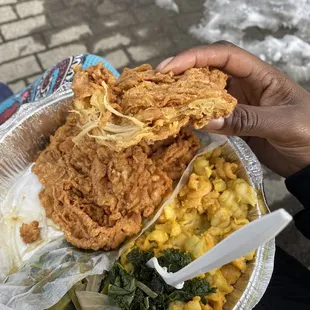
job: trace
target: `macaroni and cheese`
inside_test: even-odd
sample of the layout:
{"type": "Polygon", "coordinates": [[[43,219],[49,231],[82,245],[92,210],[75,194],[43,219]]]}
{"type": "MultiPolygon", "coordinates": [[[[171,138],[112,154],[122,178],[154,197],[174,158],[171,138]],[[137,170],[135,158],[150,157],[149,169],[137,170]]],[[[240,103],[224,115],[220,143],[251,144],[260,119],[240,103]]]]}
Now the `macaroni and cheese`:
{"type": "MultiPolygon", "coordinates": [[[[230,234],[249,222],[248,217],[248,209],[257,205],[257,198],[255,190],[244,180],[238,177],[236,173],[239,165],[227,161],[222,157],[222,148],[217,148],[212,152],[198,156],[194,162],[193,170],[186,185],[184,185],[172,203],[164,207],[163,213],[154,225],[135,241],[133,246],[145,251],[151,249],[157,254],[165,249],[174,248],[190,253],[193,259],[198,258],[230,234]]],[[[170,304],[170,310],[221,310],[226,301],[225,296],[234,290],[234,285],[247,267],[247,262],[254,258],[254,251],[222,267],[201,275],[208,280],[211,286],[216,288],[216,292],[205,296],[209,303],[205,306],[198,297],[194,297],[190,302],[174,302],[170,304]]],[[[131,265],[126,261],[126,254],[132,250],[132,247],[122,254],[121,263],[129,270],[131,265]]]]}

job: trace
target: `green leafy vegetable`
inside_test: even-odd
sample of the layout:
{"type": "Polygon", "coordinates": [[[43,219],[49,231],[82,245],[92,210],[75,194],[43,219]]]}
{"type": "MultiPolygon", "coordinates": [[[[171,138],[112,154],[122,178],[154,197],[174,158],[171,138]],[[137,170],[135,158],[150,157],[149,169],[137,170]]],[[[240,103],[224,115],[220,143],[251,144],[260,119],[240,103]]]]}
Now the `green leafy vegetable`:
{"type": "Polygon", "coordinates": [[[147,286],[141,282],[140,281],[136,281],[138,282],[136,283],[138,288],[140,289],[146,294],[150,297],[153,298],[155,298],[159,295],[153,291],[147,286]]]}
{"type": "Polygon", "coordinates": [[[80,304],[83,310],[106,309],[111,310],[119,310],[119,306],[114,302],[111,299],[111,298],[106,295],[104,295],[100,293],[88,291],[77,291],[76,294],[80,304]]]}
{"type": "Polygon", "coordinates": [[[171,301],[186,301],[196,296],[204,297],[206,295],[211,293],[215,293],[216,289],[214,288],[210,288],[209,282],[204,279],[199,278],[195,278],[185,282],[183,289],[179,290],[176,290],[168,296],[171,301]]]}
{"type": "MultiPolygon", "coordinates": [[[[155,269],[150,268],[146,266],[147,261],[154,256],[153,251],[145,251],[135,248],[127,255],[127,259],[133,266],[133,271],[129,274],[120,263],[119,261],[115,263],[113,267],[105,278],[102,293],[107,295],[118,304],[121,309],[130,310],[164,310],[168,309],[169,305],[172,301],[188,301],[196,296],[200,296],[205,304],[206,302],[205,296],[211,293],[215,292],[215,288],[211,288],[208,281],[200,278],[196,278],[185,282],[183,289],[178,290],[171,286],[167,285],[155,269]]],[[[191,257],[188,253],[184,253],[179,250],[173,249],[166,249],[159,257],[159,261],[161,265],[167,267],[169,271],[176,272],[188,264],[192,261],[191,257]]]]}
{"type": "Polygon", "coordinates": [[[153,270],[150,268],[146,266],[146,264],[150,258],[151,259],[154,255],[152,250],[144,251],[142,251],[138,248],[134,248],[131,252],[127,254],[127,260],[133,265],[134,269],[133,274],[136,279],[144,283],[152,281],[153,275],[153,270]]]}
{"type": "Polygon", "coordinates": [[[135,293],[135,297],[129,309],[149,309],[149,297],[146,297],[143,291],[138,288],[137,289],[135,293]]]}
{"type": "Polygon", "coordinates": [[[104,291],[106,291],[108,296],[109,296],[123,309],[131,309],[130,306],[135,297],[136,285],[136,279],[132,275],[128,274],[121,264],[118,262],[116,262],[108,276],[107,281],[108,279],[107,287],[104,288],[104,291]]]}
{"type": "Polygon", "coordinates": [[[108,292],[108,296],[109,296],[123,309],[131,309],[130,306],[135,296],[135,289],[131,292],[128,291],[120,287],[113,285],[110,284],[109,287],[108,292]]]}
{"type": "Polygon", "coordinates": [[[173,249],[168,249],[164,250],[161,256],[159,256],[158,261],[160,265],[167,268],[169,273],[170,272],[176,272],[183,268],[192,262],[192,259],[190,254],[185,252],[186,253],[183,253],[178,249],[171,248],[173,249]]]}
{"type": "Polygon", "coordinates": [[[69,298],[70,296],[71,301],[74,306],[73,309],[79,310],[83,310],[82,309],[80,305],[77,297],[76,294],[77,291],[80,291],[85,289],[85,285],[81,282],[83,281],[80,281],[74,285],[68,292],[69,298]]]}
{"type": "Polygon", "coordinates": [[[152,250],[144,251],[143,251],[138,248],[134,248],[131,252],[127,254],[127,260],[131,263],[132,263],[135,268],[139,268],[145,265],[154,255],[152,250]]]}

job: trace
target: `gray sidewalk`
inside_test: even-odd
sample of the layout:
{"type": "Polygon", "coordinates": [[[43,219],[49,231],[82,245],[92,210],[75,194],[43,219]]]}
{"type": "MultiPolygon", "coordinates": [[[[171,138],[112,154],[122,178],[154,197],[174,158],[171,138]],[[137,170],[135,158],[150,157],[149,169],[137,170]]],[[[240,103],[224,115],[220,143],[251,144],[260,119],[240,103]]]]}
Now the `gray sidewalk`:
{"type": "MultiPolygon", "coordinates": [[[[92,53],[104,57],[120,70],[126,66],[132,67],[144,63],[149,63],[155,66],[163,59],[185,49],[202,43],[188,34],[189,27],[199,21],[204,14],[203,0],[175,0],[180,9],[179,13],[163,9],[155,5],[153,0],[36,0],[32,1],[22,0],[0,0],[0,80],[9,84],[13,90],[17,91],[29,84],[46,69],[65,57],[69,55],[81,53],[92,53]]],[[[292,213],[296,212],[300,207],[293,197],[288,194],[281,179],[270,172],[266,172],[265,188],[268,201],[272,209],[283,207],[292,213]]],[[[296,230],[292,224],[278,239],[278,244],[302,261],[306,266],[310,266],[310,242],[304,238],[296,230]]]]}
{"type": "Polygon", "coordinates": [[[145,62],[155,65],[167,56],[173,55],[180,51],[200,43],[186,33],[189,25],[194,23],[202,17],[202,1],[179,1],[181,10],[180,14],[160,8],[151,1],[147,0],[107,0],[103,1],[95,0],[38,0],[32,1],[0,0],[0,80],[9,83],[13,90],[17,90],[33,81],[40,73],[68,55],[80,53],[93,53],[104,57],[112,63],[116,68],[121,69],[126,66],[135,66],[145,62]]]}

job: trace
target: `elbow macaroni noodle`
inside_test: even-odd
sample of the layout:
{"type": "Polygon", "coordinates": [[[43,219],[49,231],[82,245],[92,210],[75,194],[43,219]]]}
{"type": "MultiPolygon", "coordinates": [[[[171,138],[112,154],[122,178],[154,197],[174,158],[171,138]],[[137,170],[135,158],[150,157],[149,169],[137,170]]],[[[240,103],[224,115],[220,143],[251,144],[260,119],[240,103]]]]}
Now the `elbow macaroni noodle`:
{"type": "MultiPolygon", "coordinates": [[[[222,156],[221,148],[217,148],[212,152],[201,155],[194,161],[193,171],[188,180],[188,184],[183,186],[178,195],[171,204],[166,206],[162,214],[153,227],[138,238],[133,246],[145,250],[153,249],[155,255],[162,250],[173,247],[190,253],[195,260],[230,234],[248,223],[248,208],[257,204],[256,192],[247,182],[236,175],[238,164],[227,162],[222,156]]],[[[253,260],[255,252],[251,253],[219,268],[202,275],[209,281],[211,286],[217,288],[216,292],[206,296],[209,304],[205,305],[200,301],[200,297],[194,297],[190,302],[173,302],[170,306],[170,310],[221,310],[226,301],[225,296],[234,290],[234,285],[247,267],[247,262],[253,260]]],[[[126,255],[132,248],[122,254],[121,261],[126,268],[131,268],[126,261],[126,255]]]]}

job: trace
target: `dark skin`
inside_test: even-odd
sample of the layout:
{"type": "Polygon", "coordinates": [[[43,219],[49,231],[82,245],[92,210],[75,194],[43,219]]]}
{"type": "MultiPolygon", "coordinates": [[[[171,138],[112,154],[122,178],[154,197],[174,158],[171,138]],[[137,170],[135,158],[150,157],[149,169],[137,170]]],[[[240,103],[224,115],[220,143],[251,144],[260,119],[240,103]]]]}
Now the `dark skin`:
{"type": "Polygon", "coordinates": [[[179,74],[192,67],[203,67],[208,66],[220,69],[230,76],[227,88],[228,92],[238,99],[238,104],[234,112],[229,118],[216,120],[209,123],[205,129],[209,132],[228,135],[240,136],[244,138],[262,163],[283,177],[287,177],[310,165],[310,93],[292,81],[283,73],[252,54],[226,41],[221,41],[210,45],[195,47],[165,60],[156,69],[165,73],[170,71],[179,74]]]}

